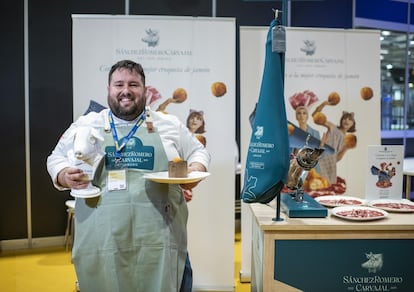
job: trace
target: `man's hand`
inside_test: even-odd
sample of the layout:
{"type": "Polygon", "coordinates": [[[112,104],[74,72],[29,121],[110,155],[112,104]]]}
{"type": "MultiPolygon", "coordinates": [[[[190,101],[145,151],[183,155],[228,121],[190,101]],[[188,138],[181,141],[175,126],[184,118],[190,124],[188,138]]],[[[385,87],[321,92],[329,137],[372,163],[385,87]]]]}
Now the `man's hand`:
{"type": "MultiPolygon", "coordinates": [[[[188,173],[190,173],[194,171],[205,172],[206,170],[206,169],[203,164],[196,162],[194,162],[190,164],[188,168],[188,173]]],[[[195,187],[197,186],[200,181],[195,182],[186,184],[180,184],[181,187],[186,190],[191,190],[195,187]]]]}
{"type": "Polygon", "coordinates": [[[59,173],[57,179],[57,183],[63,187],[67,188],[76,189],[83,189],[87,187],[89,183],[88,177],[87,175],[83,173],[83,171],[77,168],[69,167],[62,169],[59,173]]]}

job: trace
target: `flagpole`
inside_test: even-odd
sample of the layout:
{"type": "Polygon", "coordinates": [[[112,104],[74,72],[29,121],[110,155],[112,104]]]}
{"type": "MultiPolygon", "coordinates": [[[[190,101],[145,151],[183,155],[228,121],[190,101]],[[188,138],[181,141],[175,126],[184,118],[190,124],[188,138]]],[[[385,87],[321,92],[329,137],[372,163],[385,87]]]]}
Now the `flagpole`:
{"type": "MultiPolygon", "coordinates": [[[[276,196],[276,217],[271,219],[273,220],[271,221],[283,221],[284,219],[280,217],[281,209],[281,190],[279,190],[276,196]]],[[[286,22],[287,10],[286,0],[283,0],[282,5],[282,16],[280,24],[284,26],[286,22]]],[[[284,64],[282,64],[282,83],[284,86],[284,68],[285,68],[284,64]]],[[[279,12],[277,9],[275,12],[275,19],[278,20],[279,16],[279,12]]],[[[284,61],[283,53],[279,53],[281,56],[281,61],[285,62],[284,61]]]]}

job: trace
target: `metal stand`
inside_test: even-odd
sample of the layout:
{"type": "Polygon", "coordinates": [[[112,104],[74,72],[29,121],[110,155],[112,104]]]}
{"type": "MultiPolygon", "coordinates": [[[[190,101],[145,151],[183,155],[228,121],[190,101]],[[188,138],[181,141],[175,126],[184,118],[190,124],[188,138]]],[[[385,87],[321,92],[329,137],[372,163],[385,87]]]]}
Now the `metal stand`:
{"type": "Polygon", "coordinates": [[[280,190],[276,196],[276,217],[272,218],[272,221],[283,221],[284,219],[280,217],[280,213],[281,199],[281,195],[280,190]]]}

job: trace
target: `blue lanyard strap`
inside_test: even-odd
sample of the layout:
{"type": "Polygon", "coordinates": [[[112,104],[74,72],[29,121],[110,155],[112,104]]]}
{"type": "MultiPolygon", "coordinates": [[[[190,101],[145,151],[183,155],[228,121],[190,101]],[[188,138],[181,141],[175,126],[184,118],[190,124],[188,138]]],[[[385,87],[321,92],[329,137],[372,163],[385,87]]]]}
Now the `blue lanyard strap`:
{"type": "Polygon", "coordinates": [[[128,134],[122,141],[122,145],[119,145],[119,141],[112,113],[111,111],[108,112],[108,116],[111,129],[111,131],[115,145],[116,151],[115,155],[117,161],[121,159],[121,153],[124,148],[131,137],[135,134],[137,130],[145,120],[145,109],[142,114],[140,116],[137,121],[128,134]]]}

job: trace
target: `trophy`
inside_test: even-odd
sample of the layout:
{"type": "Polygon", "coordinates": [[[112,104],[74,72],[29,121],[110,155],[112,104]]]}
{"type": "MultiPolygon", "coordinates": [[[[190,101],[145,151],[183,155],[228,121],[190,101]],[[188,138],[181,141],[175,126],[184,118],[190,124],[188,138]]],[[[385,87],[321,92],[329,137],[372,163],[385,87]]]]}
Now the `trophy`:
{"type": "Polygon", "coordinates": [[[68,151],[68,157],[73,167],[81,169],[85,175],[85,179],[89,181],[89,183],[87,187],[83,189],[71,189],[70,193],[73,197],[86,198],[90,198],[99,196],[101,192],[100,188],[93,186],[91,182],[93,179],[96,171],[105,154],[102,150],[99,142],[104,140],[98,130],[94,128],[86,126],[79,126],[73,132],[73,148],[68,151]]]}

